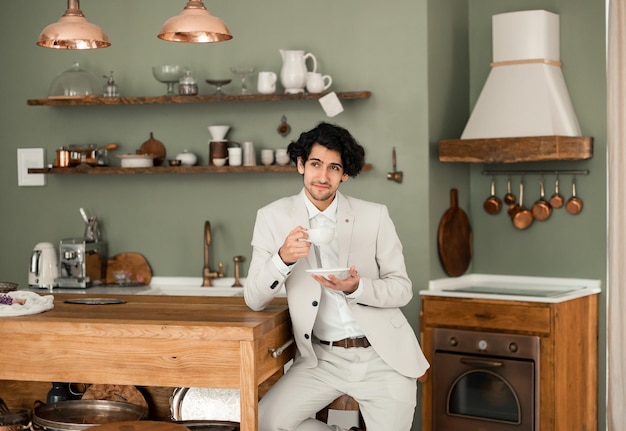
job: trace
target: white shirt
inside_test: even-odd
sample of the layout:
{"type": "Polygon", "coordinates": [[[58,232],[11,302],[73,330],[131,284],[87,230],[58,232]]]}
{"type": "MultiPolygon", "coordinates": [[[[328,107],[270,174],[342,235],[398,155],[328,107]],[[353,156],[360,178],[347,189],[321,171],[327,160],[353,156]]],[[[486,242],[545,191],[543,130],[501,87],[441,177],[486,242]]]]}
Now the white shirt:
{"type": "MultiPolygon", "coordinates": [[[[335,341],[347,338],[364,336],[364,334],[353,317],[347,303],[347,299],[345,293],[322,287],[322,294],[320,300],[319,309],[313,329],[314,336],[322,340],[335,341]]],[[[337,202],[337,198],[322,212],[318,210],[312,202],[304,195],[305,204],[307,208],[311,227],[329,227],[335,229],[335,236],[331,244],[319,247],[321,264],[323,268],[338,268],[339,245],[336,230],[337,202]]],[[[313,245],[310,252],[316,252],[313,245]]]]}

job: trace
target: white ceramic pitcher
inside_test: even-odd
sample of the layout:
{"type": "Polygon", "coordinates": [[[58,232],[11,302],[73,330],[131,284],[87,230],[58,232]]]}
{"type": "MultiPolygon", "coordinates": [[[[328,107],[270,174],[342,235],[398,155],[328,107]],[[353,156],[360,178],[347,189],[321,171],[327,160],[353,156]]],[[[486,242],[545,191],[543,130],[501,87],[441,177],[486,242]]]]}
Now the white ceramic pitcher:
{"type": "Polygon", "coordinates": [[[287,50],[279,49],[280,53],[282,57],[283,63],[280,74],[281,83],[284,88],[286,93],[294,94],[303,92],[306,85],[307,73],[306,59],[311,58],[313,65],[311,72],[316,72],[317,66],[317,61],[315,56],[311,53],[306,53],[302,50],[287,50]]]}

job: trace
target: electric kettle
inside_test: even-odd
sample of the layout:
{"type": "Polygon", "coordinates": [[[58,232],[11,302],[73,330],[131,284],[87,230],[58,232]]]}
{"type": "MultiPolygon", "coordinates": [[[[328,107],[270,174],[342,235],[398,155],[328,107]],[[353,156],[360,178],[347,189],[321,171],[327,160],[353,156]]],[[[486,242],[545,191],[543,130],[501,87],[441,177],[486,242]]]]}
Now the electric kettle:
{"type": "Polygon", "coordinates": [[[57,286],[58,270],[58,261],[55,246],[51,243],[47,242],[37,243],[33,250],[30,260],[28,280],[29,286],[43,288],[52,288],[57,286]]]}

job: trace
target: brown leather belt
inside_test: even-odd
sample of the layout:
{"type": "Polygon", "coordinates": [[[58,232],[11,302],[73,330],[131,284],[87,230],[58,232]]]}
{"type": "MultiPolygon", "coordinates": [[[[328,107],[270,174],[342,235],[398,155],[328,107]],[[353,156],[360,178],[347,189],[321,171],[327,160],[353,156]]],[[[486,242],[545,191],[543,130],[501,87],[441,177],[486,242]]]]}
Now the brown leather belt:
{"type": "Polygon", "coordinates": [[[371,346],[369,340],[365,337],[359,337],[357,338],[347,338],[340,340],[331,342],[324,340],[319,340],[319,343],[325,345],[329,345],[346,348],[362,347],[366,348],[371,346]]]}

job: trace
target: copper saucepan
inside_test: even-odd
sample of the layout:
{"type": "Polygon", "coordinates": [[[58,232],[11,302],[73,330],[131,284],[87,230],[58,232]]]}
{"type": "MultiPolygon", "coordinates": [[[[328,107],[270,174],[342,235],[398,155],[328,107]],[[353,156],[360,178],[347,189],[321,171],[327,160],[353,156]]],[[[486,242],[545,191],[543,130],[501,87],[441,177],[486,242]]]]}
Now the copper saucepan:
{"type": "Polygon", "coordinates": [[[568,213],[573,215],[577,215],[582,211],[583,207],[583,201],[576,196],[576,185],[575,174],[572,178],[572,195],[565,204],[565,208],[568,213]]]}
{"type": "Polygon", "coordinates": [[[512,194],[511,189],[511,180],[510,175],[507,179],[507,192],[504,197],[503,199],[504,203],[510,206],[514,205],[516,202],[516,198],[514,194],[512,194]]]}
{"type": "Polygon", "coordinates": [[[555,190],[549,201],[552,208],[557,209],[562,207],[564,203],[564,199],[562,195],[560,194],[559,189],[559,178],[558,173],[557,173],[555,181],[555,190]]]}
{"type": "Polygon", "coordinates": [[[486,199],[483,205],[484,209],[488,214],[493,215],[497,214],[501,211],[502,204],[501,200],[496,196],[495,189],[495,177],[492,177],[491,184],[490,192],[490,196],[486,199]]]}
{"type": "Polygon", "coordinates": [[[531,226],[534,220],[533,217],[532,212],[523,206],[523,193],[524,189],[523,178],[520,182],[519,203],[514,205],[512,209],[510,209],[509,214],[511,218],[513,226],[517,229],[523,230],[531,226]]]}
{"type": "Polygon", "coordinates": [[[539,180],[540,186],[540,198],[535,202],[531,208],[533,218],[539,221],[543,221],[547,220],[550,216],[552,212],[552,208],[549,202],[545,200],[545,196],[544,179],[542,175],[539,180]]]}

